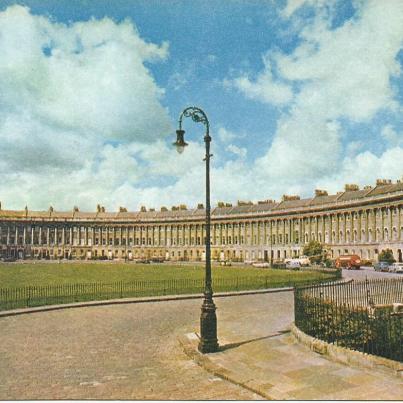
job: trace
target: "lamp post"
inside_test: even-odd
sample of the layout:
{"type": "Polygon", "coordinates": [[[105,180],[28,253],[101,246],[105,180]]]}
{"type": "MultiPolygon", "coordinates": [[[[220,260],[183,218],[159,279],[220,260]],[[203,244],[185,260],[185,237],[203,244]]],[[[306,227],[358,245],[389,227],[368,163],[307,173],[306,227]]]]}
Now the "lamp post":
{"type": "Polygon", "coordinates": [[[213,301],[213,297],[211,273],[210,227],[210,159],[212,155],[210,153],[210,146],[211,138],[209,132],[209,122],[205,113],[198,107],[192,106],[184,109],[179,118],[179,128],[176,132],[177,136],[177,141],[172,145],[176,146],[178,152],[182,153],[188,144],[184,141],[184,136],[185,132],[182,128],[182,119],[189,116],[194,122],[204,124],[206,131],[204,138],[206,148],[206,152],[204,160],[206,163],[206,216],[205,220],[206,226],[206,233],[205,246],[206,250],[205,259],[205,279],[204,300],[201,307],[200,328],[200,341],[198,347],[199,351],[203,353],[209,353],[218,351],[217,328],[216,308],[213,301]]]}

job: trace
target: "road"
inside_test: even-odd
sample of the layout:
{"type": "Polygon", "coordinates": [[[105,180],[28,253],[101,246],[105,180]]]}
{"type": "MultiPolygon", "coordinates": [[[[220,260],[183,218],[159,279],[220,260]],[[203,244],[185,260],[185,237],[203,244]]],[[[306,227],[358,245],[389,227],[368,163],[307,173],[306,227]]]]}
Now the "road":
{"type": "Polygon", "coordinates": [[[376,272],[373,267],[362,267],[358,270],[351,270],[343,269],[343,278],[359,280],[365,280],[365,278],[371,279],[372,278],[403,278],[403,274],[400,273],[376,272]]]}
{"type": "MultiPolygon", "coordinates": [[[[201,300],[187,300],[71,309],[10,317],[0,318],[0,400],[47,399],[172,399],[222,400],[229,399],[242,400],[259,399],[258,395],[207,373],[184,354],[177,340],[177,335],[197,331],[201,300]]],[[[286,328],[293,321],[293,302],[292,293],[281,293],[224,298],[216,298],[219,336],[221,345],[227,339],[244,342],[246,335],[250,338],[262,336],[286,328]],[[252,319],[257,325],[248,330],[248,322],[252,319]]]]}

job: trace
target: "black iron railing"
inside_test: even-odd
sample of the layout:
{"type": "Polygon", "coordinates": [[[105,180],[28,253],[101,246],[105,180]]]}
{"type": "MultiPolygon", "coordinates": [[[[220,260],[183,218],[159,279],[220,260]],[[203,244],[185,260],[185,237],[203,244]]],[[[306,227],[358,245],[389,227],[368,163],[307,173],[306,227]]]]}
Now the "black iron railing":
{"type": "Polygon", "coordinates": [[[295,325],[304,332],[316,338],[345,347],[367,353],[381,356],[403,362],[403,313],[393,312],[393,303],[403,303],[403,277],[394,279],[378,279],[336,284],[323,284],[304,287],[295,287],[295,325]]]}
{"type": "MultiPolygon", "coordinates": [[[[20,308],[88,301],[167,295],[191,294],[202,293],[204,289],[204,279],[143,280],[138,280],[129,282],[93,283],[70,284],[41,286],[32,286],[16,288],[0,288],[0,311],[20,308]]],[[[325,280],[321,278],[314,280],[293,280],[290,274],[290,279],[273,280],[270,276],[250,277],[219,278],[213,279],[214,292],[220,292],[272,288],[290,287],[306,285],[325,280]]],[[[336,271],[333,278],[338,279],[336,271]]]]}

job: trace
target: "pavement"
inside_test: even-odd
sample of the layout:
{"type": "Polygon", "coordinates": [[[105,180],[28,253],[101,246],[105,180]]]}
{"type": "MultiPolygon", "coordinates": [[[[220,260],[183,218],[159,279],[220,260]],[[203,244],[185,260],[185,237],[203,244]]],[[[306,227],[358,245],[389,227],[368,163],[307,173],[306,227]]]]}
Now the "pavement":
{"type": "MultiPolygon", "coordinates": [[[[262,396],[207,372],[185,354],[177,338],[198,328],[201,299],[190,299],[115,305],[95,306],[39,312],[0,318],[0,400],[98,399],[133,400],[262,400],[262,396]]],[[[268,304],[276,303],[283,309],[288,319],[292,311],[292,295],[289,291],[280,293],[249,295],[221,298],[217,298],[218,318],[224,322],[224,317],[243,317],[246,325],[248,316],[259,316],[267,310],[268,304]]],[[[284,317],[275,315],[270,322],[279,327],[284,317]]]]}
{"type": "MultiPolygon", "coordinates": [[[[268,400],[403,400],[403,384],[401,375],[388,368],[371,369],[334,362],[327,357],[313,351],[296,340],[290,331],[292,319],[282,307],[276,304],[271,306],[271,315],[280,316],[280,312],[284,313],[283,321],[276,323],[269,313],[262,315],[250,315],[247,327],[243,318],[233,316],[220,321],[219,337],[220,351],[212,354],[200,354],[197,350],[199,335],[193,332],[181,336],[179,340],[186,354],[210,373],[242,386],[268,400]]],[[[360,272],[344,271],[343,275],[344,279],[372,277],[383,277],[381,273],[370,271],[360,272]]]]}
{"type": "Polygon", "coordinates": [[[243,387],[269,400],[403,400],[403,387],[402,378],[386,371],[359,368],[333,362],[325,357],[310,350],[298,342],[292,334],[286,331],[251,339],[242,340],[238,337],[221,329],[221,352],[204,355],[197,352],[198,334],[190,333],[181,337],[180,341],[187,355],[210,373],[243,387]]]}

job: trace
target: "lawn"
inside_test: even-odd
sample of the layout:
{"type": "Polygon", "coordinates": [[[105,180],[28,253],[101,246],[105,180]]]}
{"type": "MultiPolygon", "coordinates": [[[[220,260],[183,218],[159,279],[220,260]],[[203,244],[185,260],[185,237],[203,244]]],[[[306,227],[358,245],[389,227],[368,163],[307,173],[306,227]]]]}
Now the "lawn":
{"type": "MultiPolygon", "coordinates": [[[[121,298],[202,293],[204,286],[204,265],[145,264],[125,263],[50,263],[18,263],[0,264],[0,310],[83,301],[99,300],[121,298]]],[[[215,292],[258,289],[289,286],[332,280],[337,276],[333,273],[325,273],[309,271],[291,271],[287,270],[255,268],[246,266],[216,267],[212,266],[213,288],[215,292]]]]}
{"type": "MultiPolygon", "coordinates": [[[[124,263],[46,263],[34,262],[36,263],[0,263],[0,288],[11,288],[29,286],[41,286],[100,282],[105,283],[119,282],[167,280],[180,279],[204,279],[204,265],[200,264],[196,265],[146,264],[124,263]]],[[[227,267],[213,266],[212,271],[213,280],[241,278],[267,278],[272,282],[313,280],[331,278],[330,274],[262,268],[256,268],[249,266],[233,266],[227,267]]]]}

